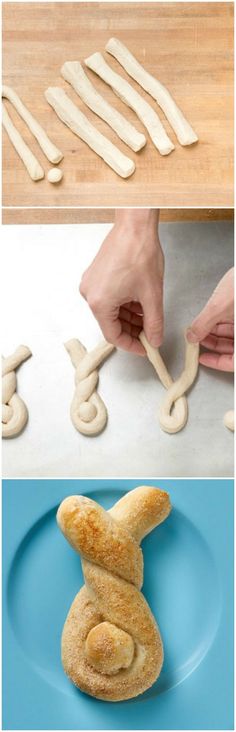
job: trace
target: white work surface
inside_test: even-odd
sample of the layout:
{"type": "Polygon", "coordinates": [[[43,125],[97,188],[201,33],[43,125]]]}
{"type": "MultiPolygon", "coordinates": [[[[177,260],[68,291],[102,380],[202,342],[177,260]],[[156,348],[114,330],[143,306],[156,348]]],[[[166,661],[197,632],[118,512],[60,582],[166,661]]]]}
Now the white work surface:
{"type": "MultiPolygon", "coordinates": [[[[100,368],[99,393],[105,402],[109,416],[107,425],[101,436],[85,437],[76,431],[70,420],[70,405],[74,389],[74,370],[63,344],[66,340],[77,337],[91,350],[102,337],[98,325],[78,289],[81,275],[98,250],[111,225],[7,226],[4,231],[4,272],[2,292],[5,317],[4,355],[9,355],[21,342],[31,348],[34,356],[17,369],[18,392],[28,405],[29,421],[23,433],[17,437],[3,441],[3,475],[10,477],[90,477],[118,477],[233,476],[233,435],[223,425],[223,414],[233,407],[233,376],[200,367],[198,378],[188,394],[189,418],[186,427],[176,435],[165,434],[160,428],[157,413],[165,391],[148,360],[121,351],[113,353],[100,368]]],[[[160,233],[166,261],[165,284],[165,336],[162,353],[172,377],[177,378],[183,366],[184,352],[183,329],[201,309],[219,280],[233,262],[233,227],[230,222],[161,224],[160,233]]]]}

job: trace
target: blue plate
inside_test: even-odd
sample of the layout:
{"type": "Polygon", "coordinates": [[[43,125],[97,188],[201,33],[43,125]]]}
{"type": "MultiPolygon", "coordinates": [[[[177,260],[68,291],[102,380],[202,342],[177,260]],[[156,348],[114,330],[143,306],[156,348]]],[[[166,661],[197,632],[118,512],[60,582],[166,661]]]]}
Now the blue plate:
{"type": "MultiPolygon", "coordinates": [[[[233,480],[161,480],[161,487],[170,493],[173,509],[168,519],[143,541],[145,577],[143,590],[160,627],[164,644],[165,658],[163,669],[158,680],[150,690],[134,700],[116,703],[98,701],[80,692],[65,676],[60,659],[60,640],[63,624],[73,598],[83,583],[80,560],[58,530],[55,518],[57,506],[67,494],[86,493],[108,509],[126,491],[144,482],[135,480],[9,480],[3,482],[3,560],[4,566],[3,619],[4,624],[3,643],[4,660],[3,730],[127,730],[140,729],[183,730],[233,729],[233,480]]],[[[155,481],[144,481],[148,485],[159,484],[155,481]]]]}

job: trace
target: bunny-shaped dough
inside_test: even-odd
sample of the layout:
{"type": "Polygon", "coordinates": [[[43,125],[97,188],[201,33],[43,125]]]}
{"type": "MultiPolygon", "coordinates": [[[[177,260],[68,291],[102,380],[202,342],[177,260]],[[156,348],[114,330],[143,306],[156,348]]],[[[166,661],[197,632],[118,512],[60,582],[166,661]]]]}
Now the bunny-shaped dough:
{"type": "Polygon", "coordinates": [[[73,548],[81,554],[85,585],[75,597],[64,626],[62,637],[62,660],[65,671],[75,685],[88,694],[107,701],[117,701],[131,698],[140,694],[152,685],[159,675],[163,664],[163,648],[159,629],[141,590],[143,579],[143,555],[139,545],[144,536],[168,516],[171,506],[168,494],[154,487],[141,486],[123,496],[108,513],[93,500],[83,496],[70,496],[62,502],[57,513],[58,525],[73,548]]]}

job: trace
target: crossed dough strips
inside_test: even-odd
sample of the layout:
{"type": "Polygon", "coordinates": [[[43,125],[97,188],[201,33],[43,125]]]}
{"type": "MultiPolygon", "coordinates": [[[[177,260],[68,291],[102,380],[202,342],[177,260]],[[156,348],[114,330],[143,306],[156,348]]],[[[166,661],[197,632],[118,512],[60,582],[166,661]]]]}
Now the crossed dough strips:
{"type": "Polygon", "coordinates": [[[96,389],[98,381],[98,373],[97,368],[111,353],[115,347],[104,340],[99,344],[89,354],[78,339],[72,339],[65,344],[65,347],[70,356],[72,363],[75,368],[75,390],[70,412],[72,421],[76,429],[83,434],[88,436],[100,433],[105,427],[107,420],[107,411],[105,405],[97,393],[96,389]]]}
{"type": "Polygon", "coordinates": [[[139,337],[146,351],[148,357],[167,392],[159,411],[159,417],[160,425],[164,431],[171,433],[175,433],[183,429],[187,421],[188,415],[188,409],[186,397],[184,395],[186,391],[190,388],[197,375],[199,363],[199,344],[195,344],[189,343],[185,335],[185,366],[179,378],[174,383],[167,369],[158,349],[154,348],[149,344],[143,330],[139,337]]]}
{"type": "Polygon", "coordinates": [[[32,354],[28,347],[21,345],[15,351],[12,355],[2,359],[2,436],[6,438],[13,437],[20,433],[26,425],[28,418],[28,413],[26,405],[16,392],[17,383],[15,371],[22,362],[29,358],[32,354]]]}
{"type": "Polygon", "coordinates": [[[125,700],[139,695],[152,685],[159,675],[163,664],[163,648],[159,629],[141,590],[143,582],[143,556],[139,544],[150,531],[166,519],[170,512],[171,506],[168,494],[154,487],[140,486],[127,494],[107,512],[93,500],[83,496],[70,496],[62,502],[57,513],[57,522],[66,539],[81,556],[85,585],[75,597],[65,623],[62,635],[62,662],[66,673],[77,687],[88,694],[107,701],[125,700]]]}
{"type": "MultiPolygon", "coordinates": [[[[2,90],[2,97],[8,99],[21,117],[27,125],[31,132],[38,142],[45,155],[51,163],[55,164],[61,161],[64,155],[61,152],[50,140],[44,130],[22,102],[16,92],[9,86],[3,85],[2,90]]],[[[22,160],[32,180],[41,180],[44,176],[44,171],[38,160],[31,151],[14,125],[4,105],[3,104],[2,117],[3,126],[7,133],[15,149],[22,160]]]]}
{"type": "MultiPolygon", "coordinates": [[[[71,339],[65,345],[75,369],[75,391],[71,406],[71,419],[76,429],[87,436],[99,434],[105,426],[107,421],[107,411],[105,405],[97,393],[98,373],[97,368],[111,353],[116,348],[104,340],[89,353],[77,339],[71,339]]],[[[158,350],[149,344],[143,331],[139,337],[146,351],[148,357],[167,392],[159,411],[159,421],[163,430],[170,433],[175,433],[183,429],[187,421],[188,415],[188,408],[185,393],[190,387],[197,376],[199,361],[199,344],[190,344],[185,337],[186,350],[185,355],[185,366],[179,378],[174,383],[158,350]]],[[[13,354],[6,358],[2,358],[2,431],[3,437],[13,437],[23,430],[28,418],[28,412],[25,404],[16,392],[16,377],[15,370],[21,363],[32,355],[30,350],[25,346],[19,346],[13,354]]],[[[224,416],[224,424],[229,430],[234,431],[234,411],[230,410],[224,416]]]]}

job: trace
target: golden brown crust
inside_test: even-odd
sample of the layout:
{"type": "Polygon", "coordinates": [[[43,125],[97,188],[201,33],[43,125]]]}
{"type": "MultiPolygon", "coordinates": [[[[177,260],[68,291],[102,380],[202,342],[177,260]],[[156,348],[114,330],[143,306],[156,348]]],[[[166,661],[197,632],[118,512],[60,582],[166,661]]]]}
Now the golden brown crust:
{"type": "Polygon", "coordinates": [[[135,649],[133,640],[129,634],[111,623],[105,621],[91,629],[87,637],[85,645],[85,651],[88,661],[97,670],[108,675],[112,675],[116,673],[122,668],[128,668],[132,663],[135,649]]]}
{"type": "Polygon", "coordinates": [[[80,553],[81,557],[88,559],[130,581],[134,582],[138,587],[142,587],[143,577],[143,559],[141,550],[132,536],[123,526],[117,524],[105,510],[94,501],[83,496],[70,496],[63,501],[58,510],[57,519],[60,527],[65,536],[74,549],[80,553]]]}
{"type": "Polygon", "coordinates": [[[171,505],[168,493],[160,489],[149,486],[139,486],[139,487],[127,493],[110,509],[109,513],[114,518],[140,543],[147,534],[151,532],[154,528],[165,520],[171,511],[171,505]]]}
{"type": "Polygon", "coordinates": [[[81,690],[98,698],[109,701],[116,701],[131,698],[141,693],[153,684],[160,672],[163,661],[163,649],[159,630],[147,603],[139,589],[136,576],[140,550],[136,537],[144,535],[167,516],[170,510],[169,495],[157,489],[143,486],[127,494],[108,514],[90,500],[79,497],[72,497],[61,504],[58,513],[58,522],[68,540],[78,549],[84,558],[91,552],[90,559],[82,558],[82,565],[86,586],[81,589],[73,602],[64,626],[62,637],[62,661],[66,673],[81,690]],[[100,536],[98,543],[99,550],[96,556],[96,543],[90,534],[91,520],[91,513],[96,505],[98,509],[95,513],[97,526],[104,532],[103,543],[100,536]],[[122,542],[127,534],[132,543],[131,562],[127,551],[125,576],[120,576],[124,561],[122,542]],[[102,545],[106,546],[107,552],[110,558],[104,567],[102,545]],[[113,542],[108,546],[106,531],[111,539],[113,526],[113,542]],[[119,547],[118,534],[119,530],[121,538],[121,560],[119,556],[119,547]],[[114,553],[114,562],[112,568],[111,563],[112,550],[114,553]]]}

